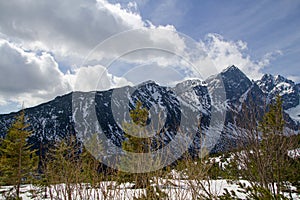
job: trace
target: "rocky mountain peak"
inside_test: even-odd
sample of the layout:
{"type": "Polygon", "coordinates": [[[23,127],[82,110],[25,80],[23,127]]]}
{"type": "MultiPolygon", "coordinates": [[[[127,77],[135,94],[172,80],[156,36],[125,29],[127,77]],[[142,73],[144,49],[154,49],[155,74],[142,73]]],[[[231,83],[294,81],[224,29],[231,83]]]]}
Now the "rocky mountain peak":
{"type": "Polygon", "coordinates": [[[235,72],[240,71],[241,73],[241,70],[237,67],[234,65],[232,65],[228,67],[222,71],[223,73],[230,72],[235,72]]]}
{"type": "MultiPolygon", "coordinates": [[[[34,131],[34,135],[29,139],[34,148],[39,148],[41,144],[46,146],[58,140],[66,137],[70,132],[75,133],[75,128],[76,120],[85,118],[95,111],[99,124],[97,130],[101,128],[108,139],[119,147],[124,139],[124,134],[121,127],[124,111],[134,108],[136,100],[140,100],[146,108],[155,112],[166,111],[166,122],[165,127],[168,132],[159,136],[162,141],[167,144],[173,139],[176,134],[177,126],[183,122],[190,125],[191,115],[201,117],[201,129],[208,127],[212,116],[217,116],[225,112],[226,117],[223,130],[221,130],[223,134],[229,136],[236,119],[243,119],[244,115],[242,107],[246,102],[246,107],[250,109],[256,106],[260,113],[265,112],[264,108],[265,103],[273,102],[277,94],[281,95],[283,100],[283,106],[287,116],[297,116],[293,118],[287,118],[287,124],[292,124],[292,127],[300,127],[300,124],[297,117],[299,114],[299,96],[300,84],[296,84],[292,81],[287,79],[282,76],[273,76],[269,74],[264,75],[260,80],[253,82],[239,69],[233,65],[224,70],[219,74],[212,76],[205,81],[196,79],[186,80],[173,87],[166,87],[152,81],[147,81],[133,87],[127,86],[120,88],[116,88],[105,91],[96,91],[88,93],[94,98],[94,104],[92,105],[89,100],[86,92],[74,92],[58,97],[53,100],[31,108],[26,109],[25,112],[34,131]],[[225,89],[226,99],[221,98],[222,101],[218,101],[219,94],[225,89]],[[78,97],[77,107],[73,105],[74,97],[78,97]],[[82,118],[76,118],[76,114],[83,114],[82,118]],[[112,113],[113,106],[116,112],[112,113]]],[[[0,115],[0,138],[5,135],[14,118],[17,113],[10,113],[12,114],[0,115]]],[[[193,142],[194,146],[189,149],[199,148],[200,135],[197,136],[193,142]]],[[[82,130],[88,130],[89,126],[82,125],[82,130]]],[[[188,130],[198,130],[199,126],[195,126],[188,130]]],[[[223,126],[223,121],[220,125],[223,126]]]]}
{"type": "Polygon", "coordinates": [[[256,81],[256,83],[264,93],[268,93],[269,92],[274,88],[275,84],[274,85],[275,80],[274,76],[270,74],[264,74],[262,78],[260,80],[256,81]]]}
{"type": "Polygon", "coordinates": [[[259,87],[267,96],[270,102],[271,100],[275,98],[276,95],[280,95],[283,99],[283,107],[284,109],[288,109],[297,106],[299,103],[299,90],[297,86],[293,81],[286,78],[280,75],[274,76],[269,74],[265,74],[261,79],[261,80],[256,81],[256,83],[259,87]]]}
{"type": "Polygon", "coordinates": [[[248,77],[238,68],[235,66],[233,65],[221,72],[221,77],[222,77],[226,93],[227,98],[230,100],[235,100],[239,99],[242,95],[244,93],[245,93],[252,84],[252,83],[248,77]]]}

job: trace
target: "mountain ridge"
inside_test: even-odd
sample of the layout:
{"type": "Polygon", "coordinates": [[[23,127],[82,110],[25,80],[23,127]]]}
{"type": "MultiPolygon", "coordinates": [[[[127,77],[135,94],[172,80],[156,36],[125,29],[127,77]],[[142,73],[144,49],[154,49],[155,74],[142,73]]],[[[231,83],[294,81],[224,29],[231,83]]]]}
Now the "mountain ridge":
{"type": "MultiPolygon", "coordinates": [[[[223,141],[230,143],[232,129],[228,128],[237,123],[237,119],[243,118],[243,114],[242,105],[249,109],[254,105],[258,108],[258,112],[263,113],[267,103],[272,102],[278,93],[282,96],[285,113],[285,118],[287,122],[287,127],[293,130],[297,130],[300,126],[295,114],[299,105],[299,98],[300,94],[299,89],[300,84],[297,84],[281,76],[265,75],[260,80],[252,81],[239,69],[235,66],[231,66],[220,73],[205,80],[187,80],[177,84],[173,87],[168,87],[162,86],[150,80],[133,87],[127,86],[102,91],[84,92],[73,92],[57,97],[52,100],[30,108],[25,109],[26,116],[34,133],[29,139],[31,144],[38,150],[41,146],[46,146],[55,143],[55,141],[66,138],[70,134],[82,134],[83,138],[92,131],[101,129],[107,138],[112,141],[114,145],[121,146],[124,136],[124,132],[121,127],[122,120],[122,111],[127,111],[134,108],[136,100],[142,101],[144,107],[154,112],[152,116],[156,115],[158,111],[165,111],[166,115],[164,127],[167,134],[159,133],[159,138],[166,146],[176,135],[176,129],[183,124],[189,122],[189,116],[194,116],[200,120],[200,127],[189,127],[187,126],[179,127],[185,130],[195,130],[195,135],[194,140],[190,146],[188,151],[196,153],[201,147],[201,134],[209,135],[214,133],[209,130],[209,126],[215,122],[222,124],[224,115],[224,126],[217,137],[218,141],[210,147],[211,151],[216,152],[221,151],[227,148],[223,141]],[[92,129],[82,126],[82,131],[78,131],[76,126],[79,114],[79,119],[91,117],[94,111],[99,124],[92,129]],[[78,105],[74,105],[74,98],[84,99],[86,94],[94,98],[94,105],[88,101],[84,102],[77,101],[78,105]],[[117,114],[112,111],[113,106],[121,113],[117,114]],[[288,114],[294,108],[292,117],[288,114]],[[225,95],[223,99],[218,97],[223,95],[222,89],[225,95]]],[[[18,112],[12,112],[12,113],[0,115],[0,137],[4,137],[7,130],[18,112]]],[[[43,152],[47,149],[40,149],[39,151],[43,152]]]]}

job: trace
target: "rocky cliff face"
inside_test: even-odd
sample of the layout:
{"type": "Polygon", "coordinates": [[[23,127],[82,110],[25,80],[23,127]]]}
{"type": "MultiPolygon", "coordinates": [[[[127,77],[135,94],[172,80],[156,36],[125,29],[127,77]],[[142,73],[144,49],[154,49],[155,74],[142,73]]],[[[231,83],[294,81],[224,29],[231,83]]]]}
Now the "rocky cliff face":
{"type": "Polygon", "coordinates": [[[259,86],[263,93],[265,93],[269,101],[271,101],[276,95],[280,95],[282,97],[283,101],[283,108],[286,110],[295,107],[299,104],[299,86],[294,83],[294,82],[283,77],[279,75],[277,76],[273,76],[269,74],[267,74],[263,76],[261,80],[256,81],[256,84],[259,86]]]}
{"type": "MultiPolygon", "coordinates": [[[[123,87],[105,91],[83,92],[75,92],[60,96],[49,102],[25,110],[33,134],[29,140],[35,148],[44,151],[56,141],[67,137],[71,134],[76,134],[81,141],[93,133],[104,134],[109,153],[114,154],[111,144],[120,147],[124,138],[124,131],[121,124],[130,121],[128,113],[135,105],[138,100],[142,102],[144,107],[150,111],[148,122],[149,127],[160,124],[152,130],[157,133],[152,139],[158,141],[154,148],[161,148],[169,143],[175,138],[180,136],[182,140],[192,137],[192,141],[189,146],[189,152],[196,153],[203,144],[203,138],[214,138],[208,146],[211,151],[221,151],[227,148],[231,141],[234,130],[245,116],[245,109],[255,109],[259,117],[263,114],[268,104],[279,94],[283,99],[283,106],[288,127],[292,129],[298,129],[300,117],[299,95],[300,85],[281,76],[264,75],[261,80],[253,82],[235,66],[231,66],[222,72],[203,81],[197,80],[188,80],[178,84],[172,88],[161,86],[151,81],[146,82],[134,87],[123,87]],[[178,131],[182,131],[185,135],[179,135],[178,131]]],[[[8,114],[0,115],[0,136],[4,137],[17,112],[8,114]]]]}

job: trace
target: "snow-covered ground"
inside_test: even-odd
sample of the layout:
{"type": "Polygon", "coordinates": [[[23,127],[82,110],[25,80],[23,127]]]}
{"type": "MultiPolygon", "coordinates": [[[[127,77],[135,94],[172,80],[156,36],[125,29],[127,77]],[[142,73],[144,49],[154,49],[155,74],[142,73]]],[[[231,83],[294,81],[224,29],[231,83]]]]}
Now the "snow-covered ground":
{"type": "Polygon", "coordinates": [[[299,148],[292,150],[288,151],[288,155],[292,158],[296,158],[300,157],[300,148],[299,148]]]}
{"type": "MultiPolygon", "coordinates": [[[[186,200],[193,199],[192,196],[195,192],[198,193],[205,194],[205,191],[216,196],[222,195],[225,191],[225,189],[236,192],[240,199],[246,199],[243,193],[239,192],[239,188],[238,184],[232,181],[223,180],[212,180],[208,182],[206,181],[202,182],[204,186],[205,190],[198,188],[193,188],[189,186],[193,185],[198,185],[194,182],[196,181],[188,180],[159,179],[156,185],[168,196],[166,199],[175,200],[186,200]]],[[[131,189],[132,185],[129,183],[118,185],[114,182],[101,182],[97,189],[92,188],[87,184],[73,185],[71,189],[72,191],[72,199],[81,200],[90,199],[88,200],[97,199],[112,199],[129,200],[139,196],[145,193],[145,190],[141,189],[131,189]]],[[[39,188],[32,185],[23,185],[21,189],[22,195],[23,200],[36,199],[34,200],[43,199],[50,200],[52,194],[52,199],[67,199],[66,188],[64,184],[59,184],[51,186],[51,192],[49,189],[46,191],[47,197],[45,197],[45,191],[43,191],[39,188]]],[[[5,186],[0,188],[0,199],[6,199],[2,196],[2,192],[13,187],[9,186],[5,186]]],[[[300,196],[296,194],[293,194],[293,199],[300,199],[300,196]]],[[[246,181],[239,181],[248,185],[250,184],[246,181]]]]}
{"type": "Polygon", "coordinates": [[[299,105],[295,107],[289,109],[285,111],[292,119],[297,121],[300,122],[300,102],[299,105]]]}

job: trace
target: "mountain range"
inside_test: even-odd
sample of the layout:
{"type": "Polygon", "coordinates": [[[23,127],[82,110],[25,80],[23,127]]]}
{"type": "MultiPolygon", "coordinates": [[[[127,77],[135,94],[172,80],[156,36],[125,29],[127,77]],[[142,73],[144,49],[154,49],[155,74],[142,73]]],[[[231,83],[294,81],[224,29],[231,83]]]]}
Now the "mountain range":
{"type": "MultiPolygon", "coordinates": [[[[190,153],[197,153],[204,144],[212,152],[224,151],[233,144],[238,127],[247,127],[248,121],[254,120],[247,115],[254,112],[257,120],[261,119],[268,106],[278,95],[282,96],[286,129],[293,132],[298,132],[300,125],[300,85],[280,75],[276,76],[266,74],[258,81],[251,80],[240,70],[236,66],[231,66],[220,73],[210,77],[206,81],[194,79],[184,81],[172,87],[161,86],[153,81],[148,81],[133,87],[129,86],[102,91],[80,92],[72,92],[56,98],[50,101],[25,110],[25,114],[30,125],[29,129],[34,132],[28,141],[41,153],[46,152],[47,148],[59,140],[66,138],[71,135],[76,135],[79,141],[83,141],[94,133],[98,133],[98,137],[103,141],[108,155],[116,153],[116,147],[120,147],[125,138],[123,124],[130,122],[129,111],[135,108],[136,102],[140,101],[150,114],[147,121],[147,129],[154,141],[159,141],[152,148],[161,149],[175,140],[178,142],[190,140],[187,147],[190,153]]],[[[18,112],[0,115],[0,137],[4,137],[18,112]]]]}

